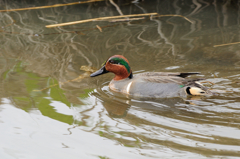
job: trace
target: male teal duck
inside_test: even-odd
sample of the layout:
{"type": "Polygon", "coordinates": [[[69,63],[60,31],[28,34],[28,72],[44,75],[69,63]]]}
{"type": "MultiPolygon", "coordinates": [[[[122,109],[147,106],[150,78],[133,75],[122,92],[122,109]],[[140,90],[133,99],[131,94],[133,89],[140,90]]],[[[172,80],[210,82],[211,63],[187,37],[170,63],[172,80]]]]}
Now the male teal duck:
{"type": "Polygon", "coordinates": [[[134,97],[139,97],[162,98],[181,97],[185,97],[188,95],[215,95],[210,90],[202,85],[197,81],[204,80],[199,78],[197,79],[186,79],[186,77],[190,75],[198,74],[200,73],[183,73],[173,72],[175,73],[169,72],[148,72],[136,74],[133,75],[129,62],[126,58],[121,55],[114,55],[107,60],[101,69],[100,69],[89,76],[93,77],[110,72],[114,73],[115,77],[112,80],[109,85],[110,89],[116,92],[120,92],[134,97]]]}

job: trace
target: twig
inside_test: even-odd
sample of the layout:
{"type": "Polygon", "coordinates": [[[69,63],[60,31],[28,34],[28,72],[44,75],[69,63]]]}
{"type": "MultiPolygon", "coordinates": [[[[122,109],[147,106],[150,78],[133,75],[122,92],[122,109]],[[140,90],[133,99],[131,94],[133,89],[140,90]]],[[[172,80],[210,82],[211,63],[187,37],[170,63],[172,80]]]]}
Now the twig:
{"type": "Polygon", "coordinates": [[[4,12],[17,11],[29,10],[40,9],[50,8],[57,7],[66,6],[80,4],[95,2],[100,1],[104,1],[102,0],[88,0],[90,1],[75,2],[64,4],[58,4],[46,6],[33,7],[27,8],[12,9],[6,10],[0,10],[0,12],[4,12]]]}
{"type": "Polygon", "coordinates": [[[193,23],[193,22],[186,17],[181,15],[159,15],[155,17],[163,17],[172,16],[181,17],[188,21],[188,22],[193,23]]]}
{"type": "Polygon", "coordinates": [[[102,32],[102,28],[100,26],[96,25],[96,26],[100,32],[102,32]]]}
{"type": "MultiPolygon", "coordinates": [[[[72,31],[58,32],[52,33],[36,34],[27,33],[13,32],[8,32],[0,29],[0,33],[12,34],[27,35],[33,36],[36,37],[46,35],[62,34],[67,33],[72,33],[80,35],[86,35],[82,32],[89,31],[95,30],[100,28],[94,27],[94,28],[84,29],[79,31],[75,30],[77,31],[72,31]]],[[[115,24],[111,25],[101,26],[101,29],[106,28],[113,27],[115,27],[120,24],[115,24]]],[[[8,26],[11,24],[7,25],[8,26]]]]}
{"type": "Polygon", "coordinates": [[[118,5],[114,3],[114,1],[113,0],[109,0],[111,4],[115,6],[120,15],[124,15],[123,14],[118,5]]]}
{"type": "Polygon", "coordinates": [[[119,19],[109,20],[109,22],[123,22],[128,21],[139,20],[146,19],[143,17],[139,18],[133,18],[123,19],[119,19]]]}
{"type": "Polygon", "coordinates": [[[240,42],[236,42],[234,43],[229,43],[225,44],[215,45],[212,47],[217,47],[230,45],[239,44],[240,42]]]}
{"type": "Polygon", "coordinates": [[[156,15],[159,13],[149,13],[145,14],[141,14],[125,15],[119,16],[103,17],[91,19],[88,19],[84,20],[71,22],[56,24],[50,25],[46,25],[47,28],[49,28],[63,26],[78,24],[83,23],[94,21],[96,21],[108,19],[114,19],[118,18],[131,17],[145,16],[152,15],[156,15]]]}

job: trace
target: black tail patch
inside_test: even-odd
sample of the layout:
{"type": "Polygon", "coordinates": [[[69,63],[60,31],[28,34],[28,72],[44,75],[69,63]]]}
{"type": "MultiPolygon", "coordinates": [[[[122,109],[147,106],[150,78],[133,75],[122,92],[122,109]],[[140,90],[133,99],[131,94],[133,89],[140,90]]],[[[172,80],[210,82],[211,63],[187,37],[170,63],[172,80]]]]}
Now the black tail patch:
{"type": "Polygon", "coordinates": [[[188,95],[192,95],[190,91],[190,88],[192,87],[188,87],[187,86],[186,91],[188,95]]]}
{"type": "Polygon", "coordinates": [[[191,73],[181,73],[178,75],[177,76],[184,78],[190,75],[201,74],[197,72],[193,72],[191,73]]]}

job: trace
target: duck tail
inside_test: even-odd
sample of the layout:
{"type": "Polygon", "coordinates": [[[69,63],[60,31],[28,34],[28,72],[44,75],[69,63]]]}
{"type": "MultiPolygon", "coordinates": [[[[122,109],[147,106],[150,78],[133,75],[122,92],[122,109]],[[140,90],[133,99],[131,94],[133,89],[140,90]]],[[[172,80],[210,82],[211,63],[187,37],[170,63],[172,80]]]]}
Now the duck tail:
{"type": "Polygon", "coordinates": [[[196,81],[191,81],[191,84],[190,84],[186,87],[185,92],[189,95],[217,95],[217,94],[211,91],[206,87],[204,86],[200,83],[195,80],[196,81]]]}

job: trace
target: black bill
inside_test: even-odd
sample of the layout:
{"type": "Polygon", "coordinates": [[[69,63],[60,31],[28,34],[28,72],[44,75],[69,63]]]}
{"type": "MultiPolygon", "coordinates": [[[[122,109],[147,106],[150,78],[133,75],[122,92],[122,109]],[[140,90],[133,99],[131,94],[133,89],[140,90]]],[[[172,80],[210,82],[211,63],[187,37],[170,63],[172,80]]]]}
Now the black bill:
{"type": "Polygon", "coordinates": [[[103,74],[110,72],[105,69],[105,64],[102,68],[95,72],[90,75],[90,77],[93,77],[103,74]]]}

